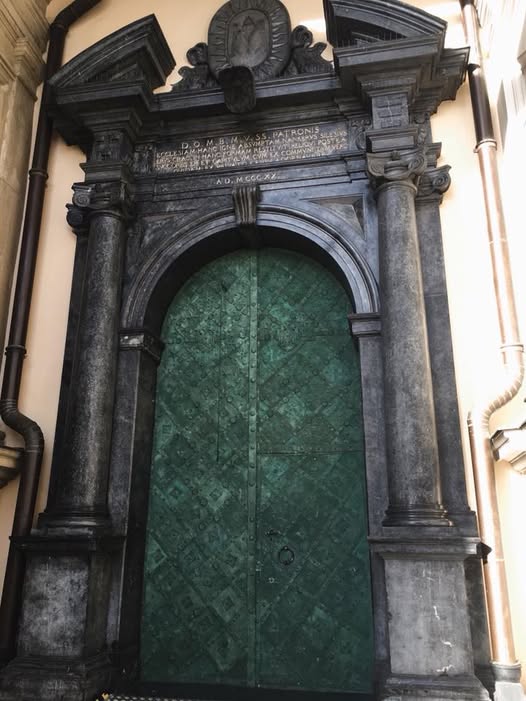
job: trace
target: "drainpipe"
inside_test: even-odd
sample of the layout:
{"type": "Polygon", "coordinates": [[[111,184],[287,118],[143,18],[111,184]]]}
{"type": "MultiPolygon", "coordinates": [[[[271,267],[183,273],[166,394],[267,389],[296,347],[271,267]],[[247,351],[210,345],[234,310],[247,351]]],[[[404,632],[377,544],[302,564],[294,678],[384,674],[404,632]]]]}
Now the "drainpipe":
{"type": "Polygon", "coordinates": [[[489,430],[489,422],[492,414],[516,396],[520,389],[524,378],[524,363],[523,346],[520,340],[517,315],[515,306],[508,246],[497,167],[497,144],[495,138],[480,45],[478,16],[473,0],[460,0],[467,42],[471,47],[468,71],[477,142],[475,150],[478,156],[483,187],[494,284],[501,340],[501,348],[507,379],[500,392],[490,401],[473,409],[468,418],[469,437],[473,465],[480,533],[486,555],[483,566],[492,653],[492,664],[497,684],[519,684],[521,668],[515,654],[494,471],[495,466],[489,430]]]}
{"type": "MultiPolygon", "coordinates": [[[[26,352],[25,348],[45,192],[48,175],[47,171],[53,126],[52,121],[46,111],[48,100],[48,80],[61,66],[65,39],[71,25],[101,0],[75,0],[57,15],[50,27],[48,51],[32,165],[30,172],[18,270],[8,345],[5,352],[6,358],[0,402],[0,414],[6,425],[22,436],[24,440],[24,450],[18,494],[12,531],[12,538],[28,536],[31,532],[38,489],[44,445],[43,433],[37,423],[20,412],[18,405],[23,363],[26,352]]],[[[20,609],[25,563],[23,553],[11,543],[7,563],[0,612],[0,666],[6,664],[15,654],[17,627],[20,609]]]]}

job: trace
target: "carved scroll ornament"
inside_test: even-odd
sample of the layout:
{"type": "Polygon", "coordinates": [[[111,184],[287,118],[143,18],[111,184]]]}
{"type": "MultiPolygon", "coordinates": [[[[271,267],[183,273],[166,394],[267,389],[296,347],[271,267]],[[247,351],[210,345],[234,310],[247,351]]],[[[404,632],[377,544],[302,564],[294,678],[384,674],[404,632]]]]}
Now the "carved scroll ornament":
{"type": "Polygon", "coordinates": [[[408,152],[402,153],[394,151],[389,154],[367,154],[367,165],[369,176],[374,187],[390,182],[395,182],[408,181],[416,183],[425,170],[427,164],[425,151],[422,147],[408,152]]]}

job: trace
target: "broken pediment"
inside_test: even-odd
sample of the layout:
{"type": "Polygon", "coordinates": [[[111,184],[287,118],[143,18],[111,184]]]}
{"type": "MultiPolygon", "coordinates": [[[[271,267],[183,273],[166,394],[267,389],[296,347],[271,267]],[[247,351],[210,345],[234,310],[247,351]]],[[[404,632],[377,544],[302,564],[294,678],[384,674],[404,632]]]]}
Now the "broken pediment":
{"type": "Polygon", "coordinates": [[[447,22],[426,12],[396,0],[323,0],[327,24],[327,35],[334,48],[335,71],[345,89],[358,96],[373,114],[374,128],[408,126],[408,113],[418,102],[420,111],[434,112],[442,100],[454,98],[465,77],[468,55],[468,49],[444,49],[447,22]],[[392,103],[402,104],[401,115],[391,119],[392,103]]]}
{"type": "Polygon", "coordinates": [[[334,47],[357,46],[378,41],[389,41],[429,35],[444,35],[447,27],[446,22],[424,11],[395,0],[324,0],[324,7],[327,20],[327,37],[334,47]]]}
{"type": "Polygon", "coordinates": [[[56,90],[60,90],[93,84],[144,83],[152,90],[163,85],[175,65],[175,61],[157,20],[154,14],[133,22],[113,33],[79,54],[59,70],[50,81],[50,86],[56,90]]]}

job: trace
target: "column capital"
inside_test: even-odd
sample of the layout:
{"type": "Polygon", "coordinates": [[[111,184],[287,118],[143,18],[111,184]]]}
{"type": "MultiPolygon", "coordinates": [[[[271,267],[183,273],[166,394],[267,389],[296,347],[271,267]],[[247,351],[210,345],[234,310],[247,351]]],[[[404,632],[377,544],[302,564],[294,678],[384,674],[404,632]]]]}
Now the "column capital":
{"type": "Polygon", "coordinates": [[[450,174],[451,166],[447,165],[435,168],[429,168],[421,175],[417,196],[417,202],[436,202],[439,204],[443,201],[443,196],[448,190],[451,184],[451,179],[450,174]]]}
{"type": "Polygon", "coordinates": [[[86,234],[89,227],[90,219],[95,215],[104,214],[128,220],[133,217],[133,207],[129,184],[123,181],[96,183],[97,184],[79,183],[72,185],[73,192],[72,204],[67,204],[67,222],[77,234],[86,234]]]}
{"type": "Polygon", "coordinates": [[[387,153],[374,153],[367,154],[367,170],[371,183],[375,188],[379,188],[384,185],[392,183],[410,183],[416,186],[427,165],[425,149],[422,147],[402,152],[394,151],[387,153]]]}

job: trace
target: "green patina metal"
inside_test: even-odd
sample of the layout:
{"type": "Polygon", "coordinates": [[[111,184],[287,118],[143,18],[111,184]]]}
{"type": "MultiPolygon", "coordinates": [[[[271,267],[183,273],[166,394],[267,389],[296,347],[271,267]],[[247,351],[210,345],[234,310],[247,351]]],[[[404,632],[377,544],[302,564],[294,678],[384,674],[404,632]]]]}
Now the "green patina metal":
{"type": "Polygon", "coordinates": [[[169,309],[162,334],[167,346],[159,371],[149,519],[148,524],[142,640],[142,675],[144,680],[338,691],[370,692],[372,684],[373,643],[359,371],[357,355],[347,328],[348,296],[332,275],[317,263],[299,254],[275,249],[235,252],[204,267],[188,281],[169,309]]]}

